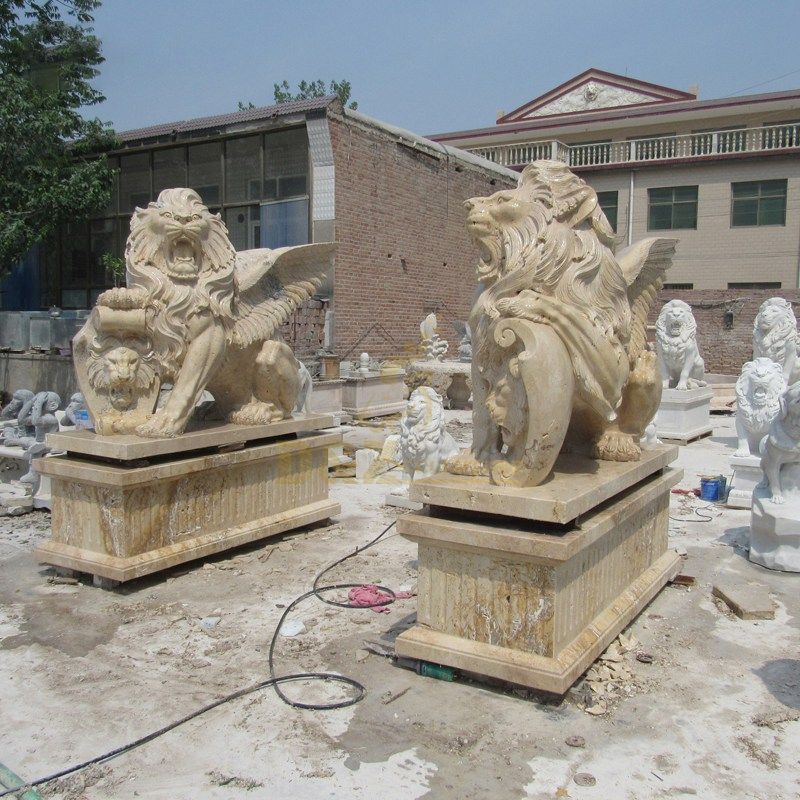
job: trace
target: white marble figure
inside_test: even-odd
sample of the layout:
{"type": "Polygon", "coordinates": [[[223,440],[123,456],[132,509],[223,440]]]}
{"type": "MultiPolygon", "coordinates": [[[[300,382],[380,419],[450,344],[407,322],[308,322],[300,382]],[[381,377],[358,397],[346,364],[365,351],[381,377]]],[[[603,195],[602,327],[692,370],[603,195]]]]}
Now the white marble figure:
{"type": "MultiPolygon", "coordinates": [[[[458,452],[458,447],[454,439],[445,429],[444,410],[441,396],[430,387],[422,386],[412,392],[400,422],[400,450],[405,478],[410,486],[416,475],[426,477],[434,474],[441,469],[446,459],[458,452]]],[[[407,486],[401,494],[408,494],[407,486]]]]}
{"type": "Polygon", "coordinates": [[[744,364],[735,388],[737,401],[736,420],[736,430],[738,444],[735,457],[759,456],[761,442],[768,433],[772,422],[779,412],[780,404],[780,397],[787,387],[781,366],[769,359],[762,356],[744,364]]]}
{"type": "Polygon", "coordinates": [[[472,340],[470,327],[468,322],[456,321],[454,326],[459,338],[458,355],[459,362],[471,362],[472,358],[472,340]]]}
{"type": "Polygon", "coordinates": [[[13,404],[17,409],[17,425],[7,425],[2,432],[3,437],[2,444],[11,447],[20,447],[27,450],[35,441],[35,429],[30,416],[37,396],[27,390],[18,390],[6,409],[13,404]],[[21,406],[17,406],[18,397],[25,398],[21,406]]]}
{"type": "Polygon", "coordinates": [[[448,461],[447,470],[457,474],[488,477],[495,485],[537,486],[546,480],[563,446],[607,460],[630,461],[641,458],[639,441],[658,408],[662,391],[655,354],[646,349],[647,315],[674,253],[676,239],[649,238],[616,252],[617,239],[598,202],[596,192],[561,161],[541,160],[524,167],[517,188],[467,200],[467,227],[480,252],[477,273],[481,286],[469,320],[472,336],[473,447],[448,461]]]}
{"type": "Polygon", "coordinates": [[[77,427],[79,423],[77,416],[80,412],[86,410],[85,402],[83,396],[79,391],[71,395],[70,400],[64,411],[64,418],[63,425],[73,427],[77,427]]]}
{"type": "Polygon", "coordinates": [[[433,360],[442,361],[449,347],[449,343],[438,335],[438,325],[437,318],[435,313],[429,313],[420,325],[421,337],[427,360],[433,360]]]}
{"type": "Polygon", "coordinates": [[[363,377],[367,377],[370,373],[370,355],[366,352],[362,352],[360,356],[359,361],[358,373],[363,377]]]}
{"type": "Polygon", "coordinates": [[[696,338],[696,323],[689,305],[682,300],[672,300],[665,304],[657,318],[656,327],[656,347],[665,388],[684,390],[705,387],[704,374],[704,362],[699,353],[696,338]]]}
{"type": "Polygon", "coordinates": [[[41,480],[39,473],[33,468],[32,459],[45,456],[50,450],[46,442],[46,435],[59,431],[59,423],[55,412],[60,408],[61,400],[57,393],[49,391],[36,393],[30,413],[30,419],[35,431],[34,440],[26,450],[26,460],[28,464],[28,472],[20,478],[20,482],[26,485],[32,495],[36,494],[41,480]]]}
{"type": "Polygon", "coordinates": [[[780,396],[778,413],[771,424],[768,435],[764,440],[761,449],[762,454],[761,465],[767,485],[770,491],[772,504],[783,504],[785,500],[785,487],[782,473],[786,467],[800,462],[800,381],[788,387],[789,388],[780,396]]]}
{"type": "Polygon", "coordinates": [[[791,384],[800,379],[800,368],[797,357],[797,321],[790,303],[783,298],[775,297],[763,302],[755,319],[753,333],[753,358],[766,357],[781,365],[787,384],[791,384]]]}
{"type": "Polygon", "coordinates": [[[73,356],[78,382],[98,434],[133,433],[150,437],[170,437],[182,434],[206,388],[215,399],[215,413],[235,425],[267,424],[291,416],[300,387],[297,362],[289,346],[275,338],[280,327],[329,277],[334,243],[235,252],[219,214],[211,214],[196,192],[186,187],[162,190],[156,202],[135,210],[126,247],[127,286],[102,292],[88,321],[73,340],[73,356]],[[155,409],[161,382],[174,384],[164,407],[155,409]]]}
{"type": "Polygon", "coordinates": [[[24,406],[33,399],[34,395],[32,391],[25,389],[19,389],[13,393],[12,399],[4,406],[0,412],[0,420],[17,420],[24,406]]]}
{"type": "Polygon", "coordinates": [[[313,389],[313,381],[310,372],[303,362],[298,359],[297,362],[300,379],[300,386],[296,402],[294,408],[294,413],[310,413],[310,400],[313,389]]]}

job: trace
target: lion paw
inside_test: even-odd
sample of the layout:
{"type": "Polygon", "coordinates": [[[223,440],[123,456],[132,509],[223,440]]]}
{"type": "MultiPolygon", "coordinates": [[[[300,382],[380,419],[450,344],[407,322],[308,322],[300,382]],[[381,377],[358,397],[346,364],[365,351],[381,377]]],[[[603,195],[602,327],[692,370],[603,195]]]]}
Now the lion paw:
{"type": "Polygon", "coordinates": [[[241,425],[255,425],[270,424],[284,419],[284,414],[273,403],[256,401],[244,405],[240,408],[229,415],[229,421],[234,424],[241,425]]]}
{"type": "Polygon", "coordinates": [[[445,463],[445,470],[453,474],[471,476],[489,476],[488,467],[479,461],[470,450],[466,449],[455,455],[447,459],[445,463]]]}
{"type": "Polygon", "coordinates": [[[145,294],[139,290],[118,287],[107,290],[101,293],[97,300],[97,305],[106,307],[117,310],[132,310],[144,308],[145,302],[145,294]]]}
{"type": "Polygon", "coordinates": [[[641,448],[632,435],[619,431],[613,430],[604,432],[593,447],[593,456],[602,460],[622,462],[637,461],[641,458],[641,448]]]}
{"type": "Polygon", "coordinates": [[[140,436],[150,438],[172,438],[182,433],[182,426],[173,418],[163,412],[158,412],[147,421],[136,428],[136,433],[140,436]]]}

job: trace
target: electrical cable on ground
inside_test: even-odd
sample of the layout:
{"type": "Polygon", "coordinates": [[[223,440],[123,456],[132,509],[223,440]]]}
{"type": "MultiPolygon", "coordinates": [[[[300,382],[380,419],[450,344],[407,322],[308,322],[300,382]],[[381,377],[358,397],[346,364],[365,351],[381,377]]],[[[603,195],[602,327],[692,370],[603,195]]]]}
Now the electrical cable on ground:
{"type": "Polygon", "coordinates": [[[389,605],[396,601],[395,593],[389,588],[377,585],[377,589],[387,595],[385,600],[369,604],[355,604],[328,599],[321,593],[360,587],[360,583],[342,583],[319,586],[321,579],[334,568],[378,543],[395,524],[396,520],[383,529],[380,534],[362,547],[358,548],[324,568],[315,578],[311,589],[294,599],[284,610],[273,632],[268,653],[269,678],[248,687],[230,693],[195,710],[187,715],[133,741],[81,763],[27,783],[21,786],[0,792],[0,798],[23,794],[30,789],[75,773],[91,766],[102,764],[152,741],[211,710],[232,701],[271,686],[283,702],[294,708],[325,711],[348,707],[361,701],[366,693],[366,688],[353,678],[331,672],[310,672],[275,675],[274,654],[280,631],[287,617],[300,603],[313,596],[325,604],[342,608],[367,609],[389,605]],[[321,679],[327,683],[339,683],[354,689],[354,695],[343,700],[326,703],[305,703],[290,699],[280,688],[280,684],[321,679]]]}

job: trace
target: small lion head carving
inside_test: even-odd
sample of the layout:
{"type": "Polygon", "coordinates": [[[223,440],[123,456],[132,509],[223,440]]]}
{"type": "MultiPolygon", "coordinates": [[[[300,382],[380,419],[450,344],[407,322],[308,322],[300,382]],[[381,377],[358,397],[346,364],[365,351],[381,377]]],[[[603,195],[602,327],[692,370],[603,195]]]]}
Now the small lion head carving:
{"type": "Polygon", "coordinates": [[[430,438],[434,441],[438,442],[444,431],[444,414],[442,398],[434,389],[428,386],[420,386],[411,393],[400,422],[401,442],[413,436],[418,439],[425,438],[430,438]]]}
{"type": "Polygon", "coordinates": [[[219,214],[211,214],[196,192],[185,187],[163,190],[156,201],[145,208],[137,208],[131,220],[131,232],[125,249],[129,289],[140,289],[145,293],[145,305],[162,309],[155,317],[153,347],[165,369],[163,377],[172,377],[177,370],[186,346],[186,330],[189,314],[207,311],[231,328],[234,321],[235,286],[234,275],[236,254],[219,214]]]}
{"type": "Polygon", "coordinates": [[[670,301],[663,306],[656,322],[656,334],[662,345],[666,343],[674,348],[678,344],[683,344],[695,338],[697,326],[690,306],[683,301],[675,299],[670,301]]]}
{"type": "Polygon", "coordinates": [[[796,348],[797,322],[791,304],[783,298],[776,297],[766,300],[761,306],[754,322],[753,339],[754,355],[767,357],[782,364],[787,353],[787,345],[792,349],[796,348]]]}
{"type": "Polygon", "coordinates": [[[780,397],[787,387],[781,366],[768,358],[760,357],[743,365],[741,374],[736,384],[737,410],[737,420],[741,421],[748,433],[759,437],[765,435],[772,420],[778,414],[780,397]]]}
{"type": "Polygon", "coordinates": [[[134,406],[139,396],[149,389],[156,377],[151,358],[144,345],[135,340],[120,341],[107,338],[99,338],[91,345],[87,367],[90,384],[99,393],[106,394],[113,408],[120,411],[127,410],[134,406]]]}

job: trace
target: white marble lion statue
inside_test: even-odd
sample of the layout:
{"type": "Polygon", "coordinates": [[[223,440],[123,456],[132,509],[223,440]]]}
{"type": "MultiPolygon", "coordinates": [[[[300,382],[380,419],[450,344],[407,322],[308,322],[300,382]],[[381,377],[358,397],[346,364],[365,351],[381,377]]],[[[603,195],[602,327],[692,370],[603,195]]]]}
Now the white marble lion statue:
{"type": "Polygon", "coordinates": [[[766,357],[781,365],[785,379],[790,384],[800,379],[797,356],[797,322],[791,305],[785,298],[775,297],[763,302],[755,319],[753,333],[753,358],[766,357]]]}
{"type": "Polygon", "coordinates": [[[684,390],[707,386],[704,380],[704,362],[699,353],[696,337],[697,325],[689,305],[682,300],[672,300],[665,304],[658,316],[656,324],[656,346],[665,388],[684,390]]]}
{"type": "Polygon", "coordinates": [[[780,397],[786,388],[786,382],[780,365],[765,357],[760,357],[744,364],[735,388],[737,401],[736,426],[738,444],[735,457],[760,456],[760,444],[769,431],[770,425],[778,413],[780,397]]]}

